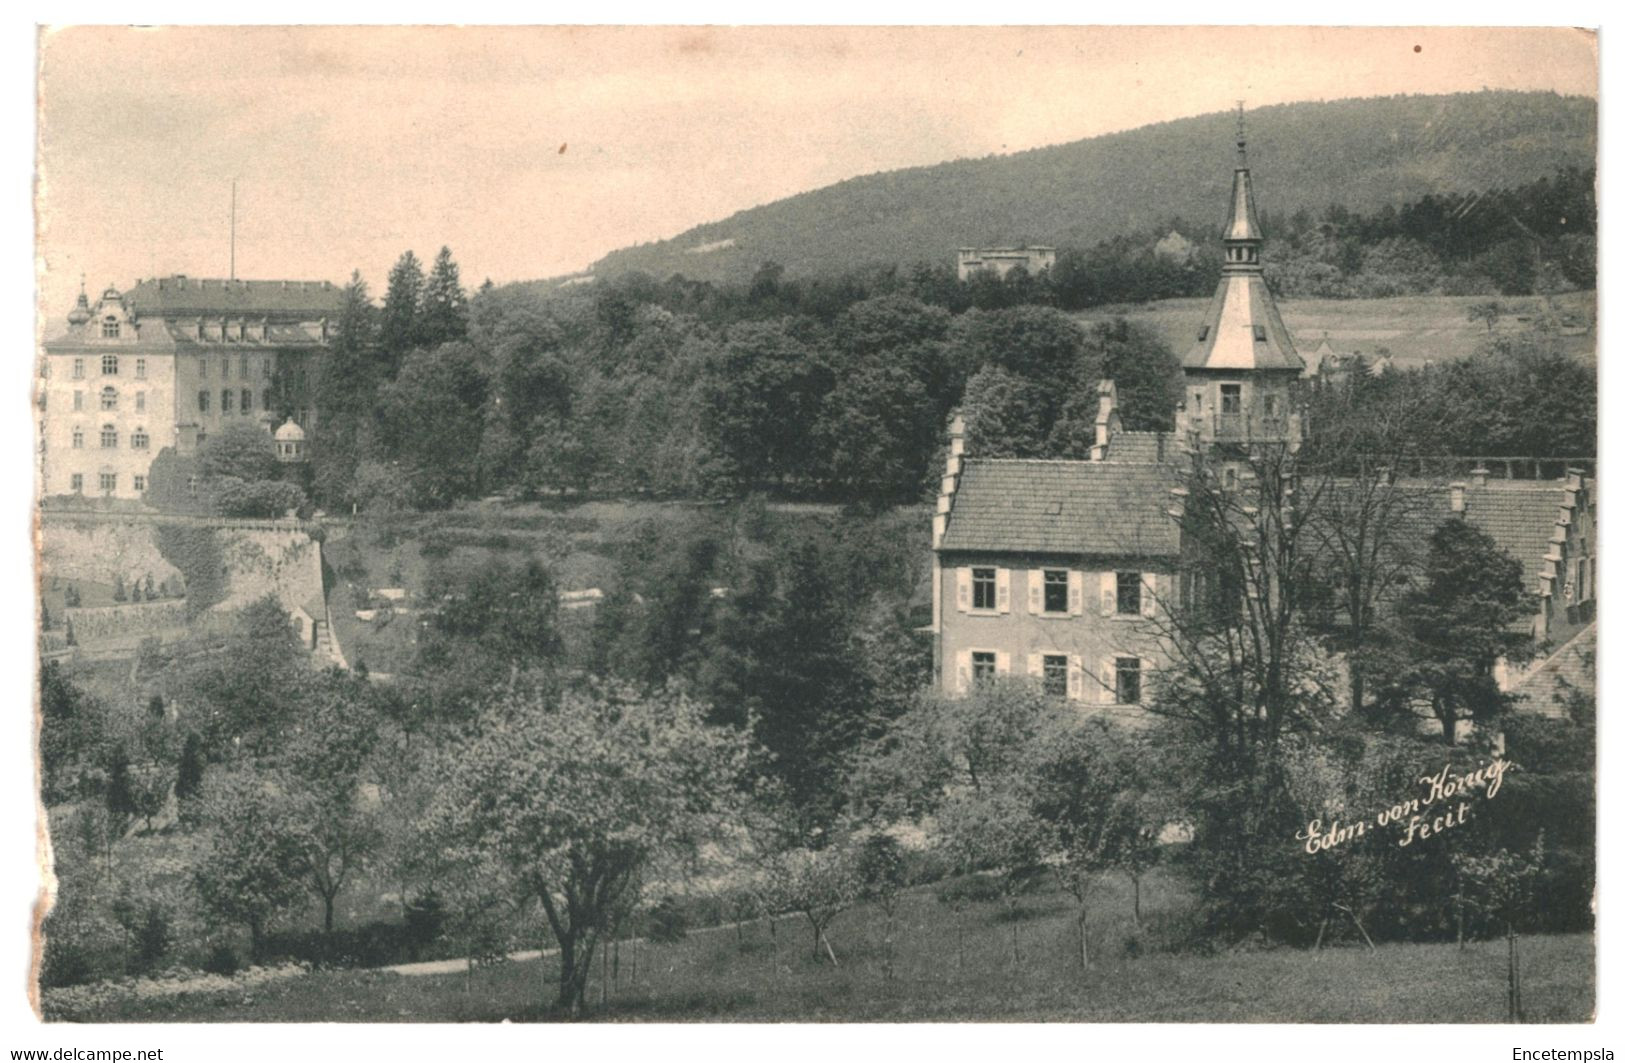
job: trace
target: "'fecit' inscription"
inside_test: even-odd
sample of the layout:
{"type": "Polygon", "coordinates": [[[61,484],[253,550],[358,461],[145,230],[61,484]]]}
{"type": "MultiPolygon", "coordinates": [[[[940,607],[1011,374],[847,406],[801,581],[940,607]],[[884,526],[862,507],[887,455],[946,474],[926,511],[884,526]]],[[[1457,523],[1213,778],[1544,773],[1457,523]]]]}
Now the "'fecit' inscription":
{"type": "Polygon", "coordinates": [[[1398,846],[1404,847],[1460,826],[1468,820],[1474,799],[1492,800],[1499,791],[1511,762],[1498,758],[1472,772],[1456,774],[1448,764],[1436,774],[1419,776],[1418,784],[1423,791],[1421,796],[1403,799],[1367,818],[1346,824],[1333,819],[1328,827],[1318,816],[1294,835],[1309,855],[1324,852],[1363,836],[1374,827],[1394,827],[1399,833],[1398,846]]]}

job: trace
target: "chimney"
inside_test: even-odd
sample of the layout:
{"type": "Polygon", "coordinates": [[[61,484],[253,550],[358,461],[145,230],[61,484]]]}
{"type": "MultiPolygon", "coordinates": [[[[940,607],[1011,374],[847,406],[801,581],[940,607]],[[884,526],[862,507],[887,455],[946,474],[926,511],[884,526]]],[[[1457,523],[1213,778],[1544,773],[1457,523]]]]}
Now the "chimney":
{"type": "Polygon", "coordinates": [[[1466,482],[1457,481],[1450,484],[1450,508],[1452,513],[1461,514],[1466,511],[1466,490],[1467,486],[1466,482]]]}
{"type": "Polygon", "coordinates": [[[933,519],[933,548],[939,548],[945,534],[959,477],[962,471],[965,437],[965,419],[956,411],[951,417],[948,430],[949,440],[949,452],[933,519]]]}
{"type": "Polygon", "coordinates": [[[1097,386],[1098,401],[1097,414],[1095,420],[1095,439],[1091,451],[1091,461],[1104,461],[1107,455],[1112,435],[1121,429],[1121,421],[1115,407],[1115,384],[1112,379],[1100,380],[1097,386]]]}
{"type": "Polygon", "coordinates": [[[1483,487],[1487,485],[1487,479],[1490,471],[1481,463],[1470,471],[1471,481],[1474,487],[1483,487]]]}

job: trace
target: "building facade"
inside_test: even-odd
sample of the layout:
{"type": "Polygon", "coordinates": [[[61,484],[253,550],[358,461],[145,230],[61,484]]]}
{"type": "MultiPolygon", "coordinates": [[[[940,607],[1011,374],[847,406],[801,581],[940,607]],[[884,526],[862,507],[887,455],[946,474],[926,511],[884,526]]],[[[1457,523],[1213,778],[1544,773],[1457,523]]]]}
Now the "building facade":
{"type": "Polygon", "coordinates": [[[313,390],[321,351],[327,346],[342,307],[343,291],[329,282],[217,280],[175,276],[141,281],[125,293],[109,286],[93,303],[83,291],[65,326],[45,340],[39,375],[41,497],[77,495],[138,499],[146,492],[152,459],[167,446],[188,454],[212,432],[240,422],[271,429],[289,417],[309,431],[317,416],[313,390]]]}
{"type": "Polygon", "coordinates": [[[984,272],[995,272],[1001,279],[1018,266],[1035,276],[1040,272],[1053,268],[1056,262],[1056,248],[1047,246],[1020,247],[960,248],[958,252],[958,276],[961,281],[969,279],[973,274],[984,272]]]}

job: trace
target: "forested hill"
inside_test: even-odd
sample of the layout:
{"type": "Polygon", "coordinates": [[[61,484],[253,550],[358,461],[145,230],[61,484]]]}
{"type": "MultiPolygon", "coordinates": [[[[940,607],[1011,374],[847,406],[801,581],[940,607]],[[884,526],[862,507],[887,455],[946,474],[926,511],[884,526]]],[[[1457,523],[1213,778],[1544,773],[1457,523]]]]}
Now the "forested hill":
{"type": "MultiPolygon", "coordinates": [[[[778,262],[790,275],[828,273],[865,265],[950,260],[958,246],[1033,243],[1082,248],[1111,237],[1166,224],[1188,228],[1221,223],[1230,179],[1235,121],[1233,113],[1214,113],[1047,148],[864,176],[748,210],[668,240],[614,251],[592,268],[599,276],[642,270],[660,278],[679,273],[696,280],[746,280],[765,261],[778,262]]],[[[1595,165],[1597,104],[1592,98],[1487,91],[1443,96],[1407,96],[1276,105],[1248,113],[1249,150],[1258,196],[1267,217],[1340,204],[1362,214],[1414,201],[1426,194],[1522,185],[1566,167],[1584,168],[1595,165]]]]}

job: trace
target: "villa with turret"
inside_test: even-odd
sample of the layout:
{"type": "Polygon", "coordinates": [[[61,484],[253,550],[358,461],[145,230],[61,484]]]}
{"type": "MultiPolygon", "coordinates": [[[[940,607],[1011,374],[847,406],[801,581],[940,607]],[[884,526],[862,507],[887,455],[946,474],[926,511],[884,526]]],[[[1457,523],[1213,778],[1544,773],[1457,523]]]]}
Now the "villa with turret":
{"type": "MultiPolygon", "coordinates": [[[[932,637],[937,688],[952,696],[999,677],[1026,677],[1088,711],[1137,714],[1150,699],[1158,670],[1167,666],[1168,611],[1186,607],[1210,590],[1181,525],[1182,501],[1194,463],[1199,459],[1224,491],[1247,491],[1251,464],[1265,451],[1294,462],[1308,430],[1300,410],[1304,364],[1263,275],[1263,242],[1243,140],[1228,205],[1221,276],[1201,324],[1183,341],[1183,395],[1172,432],[1125,432],[1113,382],[1101,381],[1090,460],[987,459],[966,451],[964,419],[956,417],[949,428],[949,453],[933,520],[932,637]]],[[[1406,535],[1423,545],[1437,524],[1456,516],[1486,532],[1523,565],[1525,588],[1537,605],[1529,631],[1552,650],[1531,671],[1501,676],[1510,688],[1581,652],[1595,633],[1595,521],[1591,478],[1572,469],[1562,481],[1496,479],[1480,466],[1456,483],[1408,483],[1420,501],[1407,515],[1406,535]]]]}

